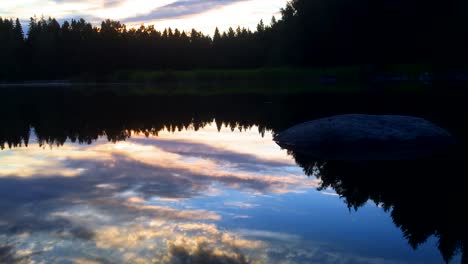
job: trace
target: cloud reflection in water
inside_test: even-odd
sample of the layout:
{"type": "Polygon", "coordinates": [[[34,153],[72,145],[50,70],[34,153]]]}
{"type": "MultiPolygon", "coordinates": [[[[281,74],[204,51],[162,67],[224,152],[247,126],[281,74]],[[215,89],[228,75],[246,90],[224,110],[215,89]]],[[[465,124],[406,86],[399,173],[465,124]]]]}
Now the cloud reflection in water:
{"type": "Polygon", "coordinates": [[[346,221],[354,217],[340,215],[344,206],[330,189],[325,194],[314,191],[320,182],[314,177],[308,178],[289,156],[273,142],[271,134],[259,135],[257,126],[243,132],[226,128],[219,131],[214,123],[196,132],[190,129],[177,132],[161,131],[156,138],[133,134],[127,141],[112,143],[102,137],[91,145],[83,145],[67,143],[60,147],[39,146],[33,142],[26,148],[16,148],[0,152],[0,262],[23,263],[71,263],[75,264],[142,263],[338,263],[401,263],[397,260],[389,260],[351,248],[340,248],[341,237],[335,241],[326,241],[327,231],[322,234],[316,230],[327,227],[335,234],[360,226],[346,221]],[[337,208],[333,212],[327,208],[337,208]]]}
{"type": "MultiPolygon", "coordinates": [[[[5,244],[0,257],[20,263],[39,263],[43,260],[50,263],[198,263],[202,260],[213,263],[266,263],[269,259],[267,241],[249,238],[219,227],[226,217],[237,218],[228,212],[201,207],[193,200],[219,198],[220,205],[234,192],[237,197],[298,192],[317,187],[318,182],[312,179],[308,180],[287,154],[274,144],[269,134],[261,138],[255,130],[241,133],[224,130],[219,133],[213,124],[199,132],[187,131],[177,133],[161,132],[158,138],[135,135],[127,142],[110,143],[102,139],[91,145],[66,144],[61,147],[40,147],[32,143],[28,148],[19,148],[1,152],[0,167],[1,216],[0,229],[0,244],[5,244]]],[[[257,206],[246,202],[231,202],[225,206],[247,209],[257,206]]]]}

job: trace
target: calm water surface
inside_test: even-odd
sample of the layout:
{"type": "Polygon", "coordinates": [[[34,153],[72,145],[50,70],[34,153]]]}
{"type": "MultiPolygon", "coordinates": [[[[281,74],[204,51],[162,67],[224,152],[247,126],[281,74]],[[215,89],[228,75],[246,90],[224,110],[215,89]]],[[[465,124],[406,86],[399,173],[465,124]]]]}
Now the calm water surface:
{"type": "MultiPolygon", "coordinates": [[[[76,110],[73,104],[64,103],[58,108],[51,108],[36,97],[0,109],[9,119],[0,128],[0,209],[0,263],[63,263],[84,264],[107,263],[444,263],[444,250],[440,248],[442,234],[429,229],[415,250],[411,244],[412,229],[399,221],[391,208],[400,206],[399,200],[382,196],[382,204],[365,193],[357,207],[355,196],[345,194],[346,179],[329,181],[293,154],[281,149],[273,140],[273,135],[290,125],[323,114],[315,112],[312,116],[298,114],[305,106],[298,105],[295,113],[285,101],[274,98],[257,98],[242,101],[236,109],[219,114],[218,108],[196,111],[202,107],[185,103],[182,110],[153,110],[162,104],[137,103],[121,107],[120,101],[97,106],[88,98],[89,111],[76,110]]],[[[220,98],[177,98],[178,102],[186,100],[205,104],[204,99],[213,102],[220,98]]],[[[392,188],[406,184],[404,178],[391,174],[392,188]]],[[[459,251],[455,250],[452,263],[461,263],[459,251]]],[[[365,188],[358,184],[353,194],[365,188]]],[[[233,98],[218,103],[226,104],[233,98]]],[[[371,190],[381,190],[371,185],[371,190]]]]}

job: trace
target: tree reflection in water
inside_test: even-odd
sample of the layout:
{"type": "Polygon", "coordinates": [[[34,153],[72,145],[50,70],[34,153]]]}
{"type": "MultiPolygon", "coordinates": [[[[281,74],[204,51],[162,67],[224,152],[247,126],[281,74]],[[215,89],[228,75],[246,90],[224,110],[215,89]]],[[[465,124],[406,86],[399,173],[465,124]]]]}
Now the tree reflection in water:
{"type": "MultiPolygon", "coordinates": [[[[2,120],[0,124],[0,149],[30,145],[30,136],[33,128],[40,145],[62,145],[67,141],[90,144],[102,136],[113,142],[127,139],[134,132],[155,136],[162,130],[176,131],[191,127],[196,131],[215,120],[218,127],[227,126],[233,129],[245,129],[258,125],[260,135],[267,131],[279,132],[297,123],[322,117],[345,113],[400,114],[420,116],[439,124],[454,134],[461,145],[466,145],[467,130],[463,124],[466,102],[464,96],[451,96],[446,98],[439,96],[386,96],[376,95],[369,96],[353,95],[340,96],[326,94],[307,96],[256,95],[202,96],[132,96],[95,92],[91,93],[48,89],[23,88],[19,90],[2,88],[0,98],[4,99],[0,105],[2,120]],[[419,107],[413,107],[416,99],[419,107]],[[444,105],[437,109],[433,107],[444,105]]],[[[433,235],[439,239],[439,250],[447,262],[457,253],[462,252],[462,263],[468,263],[468,231],[466,225],[468,218],[464,213],[465,205],[465,178],[467,170],[461,149],[449,155],[426,160],[400,161],[349,162],[341,161],[321,161],[289,151],[308,175],[315,175],[322,181],[321,189],[332,188],[343,198],[350,208],[357,210],[370,200],[390,212],[394,222],[402,231],[409,243],[416,248],[433,235]]]]}
{"type": "Polygon", "coordinates": [[[409,244],[415,249],[434,235],[438,240],[438,247],[445,261],[449,262],[458,253],[462,253],[462,263],[468,263],[468,217],[465,212],[466,206],[466,187],[465,183],[466,171],[466,162],[462,159],[459,151],[453,151],[430,159],[420,160],[380,161],[319,161],[315,158],[289,151],[296,161],[304,170],[306,174],[318,177],[321,181],[320,190],[333,188],[336,192],[347,204],[350,209],[358,210],[370,200],[390,213],[394,224],[401,229],[409,244]]]}

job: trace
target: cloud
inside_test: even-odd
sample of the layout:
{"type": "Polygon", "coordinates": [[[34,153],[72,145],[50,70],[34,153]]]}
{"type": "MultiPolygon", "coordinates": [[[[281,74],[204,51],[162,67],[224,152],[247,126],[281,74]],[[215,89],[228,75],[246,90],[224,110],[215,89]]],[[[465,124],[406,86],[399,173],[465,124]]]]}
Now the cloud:
{"type": "Polygon", "coordinates": [[[188,30],[195,28],[207,34],[213,33],[216,26],[225,31],[230,25],[234,27],[238,25],[255,29],[256,24],[262,19],[267,22],[274,15],[278,15],[280,8],[284,7],[288,0],[155,0],[151,1],[145,0],[1,0],[0,5],[0,17],[17,17],[26,22],[33,16],[55,17],[60,21],[72,19],[84,18],[97,26],[104,19],[110,19],[119,20],[125,23],[130,27],[142,24],[155,24],[156,28],[161,30],[168,27],[177,28],[181,30],[188,30]]]}
{"type": "MultiPolygon", "coordinates": [[[[223,133],[203,129],[195,134],[161,134],[159,138],[145,139],[137,136],[126,142],[110,143],[101,140],[92,145],[82,145],[70,144],[50,150],[31,145],[27,148],[20,148],[3,152],[0,166],[10,166],[8,173],[0,174],[0,220],[0,235],[13,240],[23,250],[34,252],[51,247],[34,258],[39,263],[53,258],[62,263],[151,263],[152,259],[163,260],[167,263],[179,263],[185,259],[194,261],[203,259],[228,263],[268,263],[269,238],[265,236],[257,238],[222,229],[224,218],[229,213],[210,210],[210,205],[199,207],[189,199],[217,199],[209,195],[222,196],[231,191],[245,194],[290,192],[316,187],[318,183],[307,179],[299,168],[267,137],[262,139],[258,135],[223,133]],[[67,249],[67,255],[63,256],[63,249],[67,249]],[[47,164],[53,164],[53,169],[48,168],[47,164]],[[77,172],[70,176],[69,171],[77,172]]],[[[227,206],[248,209],[258,205],[241,201],[226,203],[227,206]]]]}
{"type": "MultiPolygon", "coordinates": [[[[134,224],[136,218],[147,219],[154,227],[160,220],[164,223],[161,227],[169,223],[180,222],[178,232],[195,232],[211,236],[217,231],[214,225],[195,225],[194,221],[203,222],[219,222],[223,214],[204,209],[195,209],[179,205],[185,200],[202,197],[220,196],[228,189],[249,193],[281,193],[316,187],[318,183],[307,179],[284,152],[277,148],[270,148],[271,138],[260,139],[257,133],[251,136],[247,133],[240,137],[232,132],[221,134],[216,130],[200,131],[198,136],[161,133],[159,138],[146,139],[137,136],[126,142],[113,143],[98,141],[93,145],[80,145],[70,144],[50,150],[31,145],[27,148],[20,148],[2,152],[0,166],[7,169],[0,173],[0,192],[2,196],[0,203],[0,233],[14,236],[45,233],[60,240],[99,241],[100,248],[112,248],[125,242],[117,239],[114,244],[104,244],[105,238],[124,232],[121,225],[109,226],[109,222],[134,224]],[[212,141],[214,132],[222,138],[212,141]],[[256,148],[261,148],[262,152],[257,153],[256,148]],[[237,146],[232,138],[237,138],[237,146]]],[[[148,226],[142,224],[144,231],[139,232],[139,238],[155,238],[162,234],[154,230],[148,233],[148,226]]],[[[257,205],[240,201],[225,204],[234,207],[248,209],[257,205]]],[[[247,245],[246,241],[237,238],[236,246],[247,245]]],[[[133,239],[123,236],[128,243],[133,239]]],[[[139,239],[132,243],[139,245],[139,239]]]]}
{"type": "Polygon", "coordinates": [[[0,243],[0,263],[17,264],[32,264],[31,257],[37,254],[39,254],[39,252],[32,252],[24,250],[18,250],[12,245],[1,245],[0,243]]]}
{"type": "Polygon", "coordinates": [[[237,234],[250,237],[260,238],[264,239],[273,240],[284,241],[290,243],[295,243],[300,242],[301,238],[299,236],[295,235],[291,235],[286,233],[274,232],[270,231],[262,230],[241,229],[236,231],[237,234]]]}
{"type": "Polygon", "coordinates": [[[229,251],[222,251],[211,248],[206,244],[199,244],[196,248],[192,248],[188,245],[178,243],[180,244],[170,244],[168,251],[168,255],[164,257],[162,263],[167,264],[175,264],[198,263],[212,263],[235,264],[240,264],[259,263],[257,262],[250,262],[247,257],[243,254],[235,250],[229,251]]]}
{"type": "Polygon", "coordinates": [[[69,199],[110,196],[133,188],[145,198],[156,197],[168,199],[186,199],[209,193],[212,184],[216,182],[228,187],[247,191],[281,193],[296,192],[300,189],[318,187],[318,181],[305,179],[302,172],[285,153],[278,148],[271,148],[268,144],[272,144],[269,138],[259,139],[257,132],[254,137],[247,134],[242,137],[242,142],[233,141],[233,132],[219,134],[216,130],[196,137],[189,134],[175,135],[162,133],[161,137],[148,139],[138,136],[126,142],[120,142],[116,144],[100,142],[90,146],[80,146],[71,144],[52,150],[48,150],[35,146],[10,150],[2,155],[0,165],[3,169],[0,173],[0,190],[4,191],[6,200],[10,199],[16,201],[38,199],[53,199],[65,196],[69,199]],[[14,192],[14,190],[23,188],[24,192],[14,192]],[[214,139],[212,132],[222,139],[214,139]],[[187,141],[183,137],[192,139],[187,141]]]}
{"type": "MultiPolygon", "coordinates": [[[[236,147],[224,142],[209,141],[200,137],[196,143],[192,140],[184,140],[177,137],[175,139],[171,138],[147,138],[136,137],[127,141],[144,145],[152,145],[164,151],[180,155],[201,158],[223,163],[229,163],[235,165],[237,169],[244,170],[264,170],[270,168],[286,167],[293,165],[292,160],[282,155],[280,150],[274,157],[271,153],[259,152],[254,152],[256,148],[251,148],[249,152],[244,149],[238,149],[236,152],[236,147]],[[261,155],[266,153],[265,157],[261,155]]],[[[261,145],[254,142],[245,142],[250,144],[250,148],[255,143],[257,147],[261,147],[261,145]]]]}
{"type": "Polygon", "coordinates": [[[16,255],[15,257],[14,247],[10,245],[3,245],[5,246],[0,246],[0,262],[3,263],[18,263],[16,255]]]}
{"type": "Polygon", "coordinates": [[[235,207],[243,209],[249,209],[254,208],[260,205],[256,204],[254,204],[243,202],[225,202],[224,205],[230,207],[235,207]]]}
{"type": "Polygon", "coordinates": [[[158,219],[179,220],[211,220],[215,221],[220,220],[221,217],[215,213],[204,210],[189,210],[175,209],[168,207],[164,206],[148,205],[136,204],[128,203],[124,203],[123,205],[128,210],[136,212],[145,212],[154,217],[158,219]]]}
{"type": "Polygon", "coordinates": [[[87,3],[91,5],[92,4],[98,4],[103,8],[110,8],[118,6],[124,1],[121,0],[53,0],[51,1],[57,4],[62,4],[69,3],[67,4],[74,3],[87,3]]]}
{"type": "Polygon", "coordinates": [[[179,229],[184,232],[189,231],[200,231],[205,234],[215,235],[220,232],[219,231],[216,226],[217,225],[212,224],[194,223],[186,223],[178,226],[178,230],[179,229]]]}
{"type": "Polygon", "coordinates": [[[73,264],[102,264],[102,262],[97,260],[92,260],[81,258],[75,258],[71,260],[73,264]]]}
{"type": "Polygon", "coordinates": [[[124,19],[123,22],[128,23],[144,21],[179,18],[187,16],[190,16],[202,14],[208,11],[239,2],[246,1],[249,0],[180,0],[158,8],[153,10],[148,15],[142,15],[124,19]]]}
{"type": "Polygon", "coordinates": [[[78,222],[71,221],[74,219],[68,219],[59,215],[49,214],[49,211],[45,208],[41,208],[41,212],[30,213],[26,210],[21,210],[11,211],[5,214],[2,213],[1,216],[5,222],[0,228],[0,232],[4,234],[15,234],[17,235],[34,233],[35,232],[45,232],[64,239],[68,238],[90,240],[94,237],[94,232],[86,226],[78,222]]]}
{"type": "Polygon", "coordinates": [[[332,196],[339,197],[339,194],[338,194],[334,192],[328,191],[325,191],[321,192],[321,193],[328,196],[332,196]]]}
{"type": "MultiPolygon", "coordinates": [[[[108,18],[120,20],[123,22],[131,22],[155,20],[179,18],[192,15],[196,15],[225,6],[248,0],[158,0],[154,1],[140,0],[104,0],[100,1],[96,0],[53,0],[45,3],[41,6],[37,8],[34,14],[50,16],[59,16],[56,18],[68,18],[64,16],[69,16],[76,17],[79,13],[82,17],[94,19],[104,19],[108,18]]],[[[3,8],[7,8],[17,12],[27,12],[28,8],[26,4],[9,5],[3,4],[3,8]]],[[[36,1],[29,2],[29,5],[35,6],[36,1]]],[[[33,14],[27,14],[27,16],[32,16],[33,14]]]]}

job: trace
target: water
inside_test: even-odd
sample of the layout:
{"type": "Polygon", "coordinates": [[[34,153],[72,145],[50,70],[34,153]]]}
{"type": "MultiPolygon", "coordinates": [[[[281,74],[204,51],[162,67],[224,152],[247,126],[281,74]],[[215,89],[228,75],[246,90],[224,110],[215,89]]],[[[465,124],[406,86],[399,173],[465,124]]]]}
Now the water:
{"type": "MultiPolygon", "coordinates": [[[[360,103],[340,104],[315,95],[279,96],[245,95],[215,96],[127,96],[61,91],[30,91],[29,95],[6,89],[1,98],[8,98],[0,108],[3,118],[0,130],[0,198],[0,263],[322,263],[441,263],[452,254],[451,262],[460,263],[463,246],[467,236],[463,214],[464,205],[462,192],[464,185],[454,175],[460,168],[441,160],[437,163],[375,163],[362,165],[339,163],[318,164],[313,160],[282,149],[273,141],[273,135],[297,123],[319,117],[350,111],[381,113],[412,113],[409,104],[360,103]]],[[[455,116],[447,118],[450,108],[437,111],[418,108],[416,112],[449,128],[454,133],[463,133],[463,128],[454,125],[455,116]]],[[[337,99],[344,103],[350,97],[337,99]]]]}

